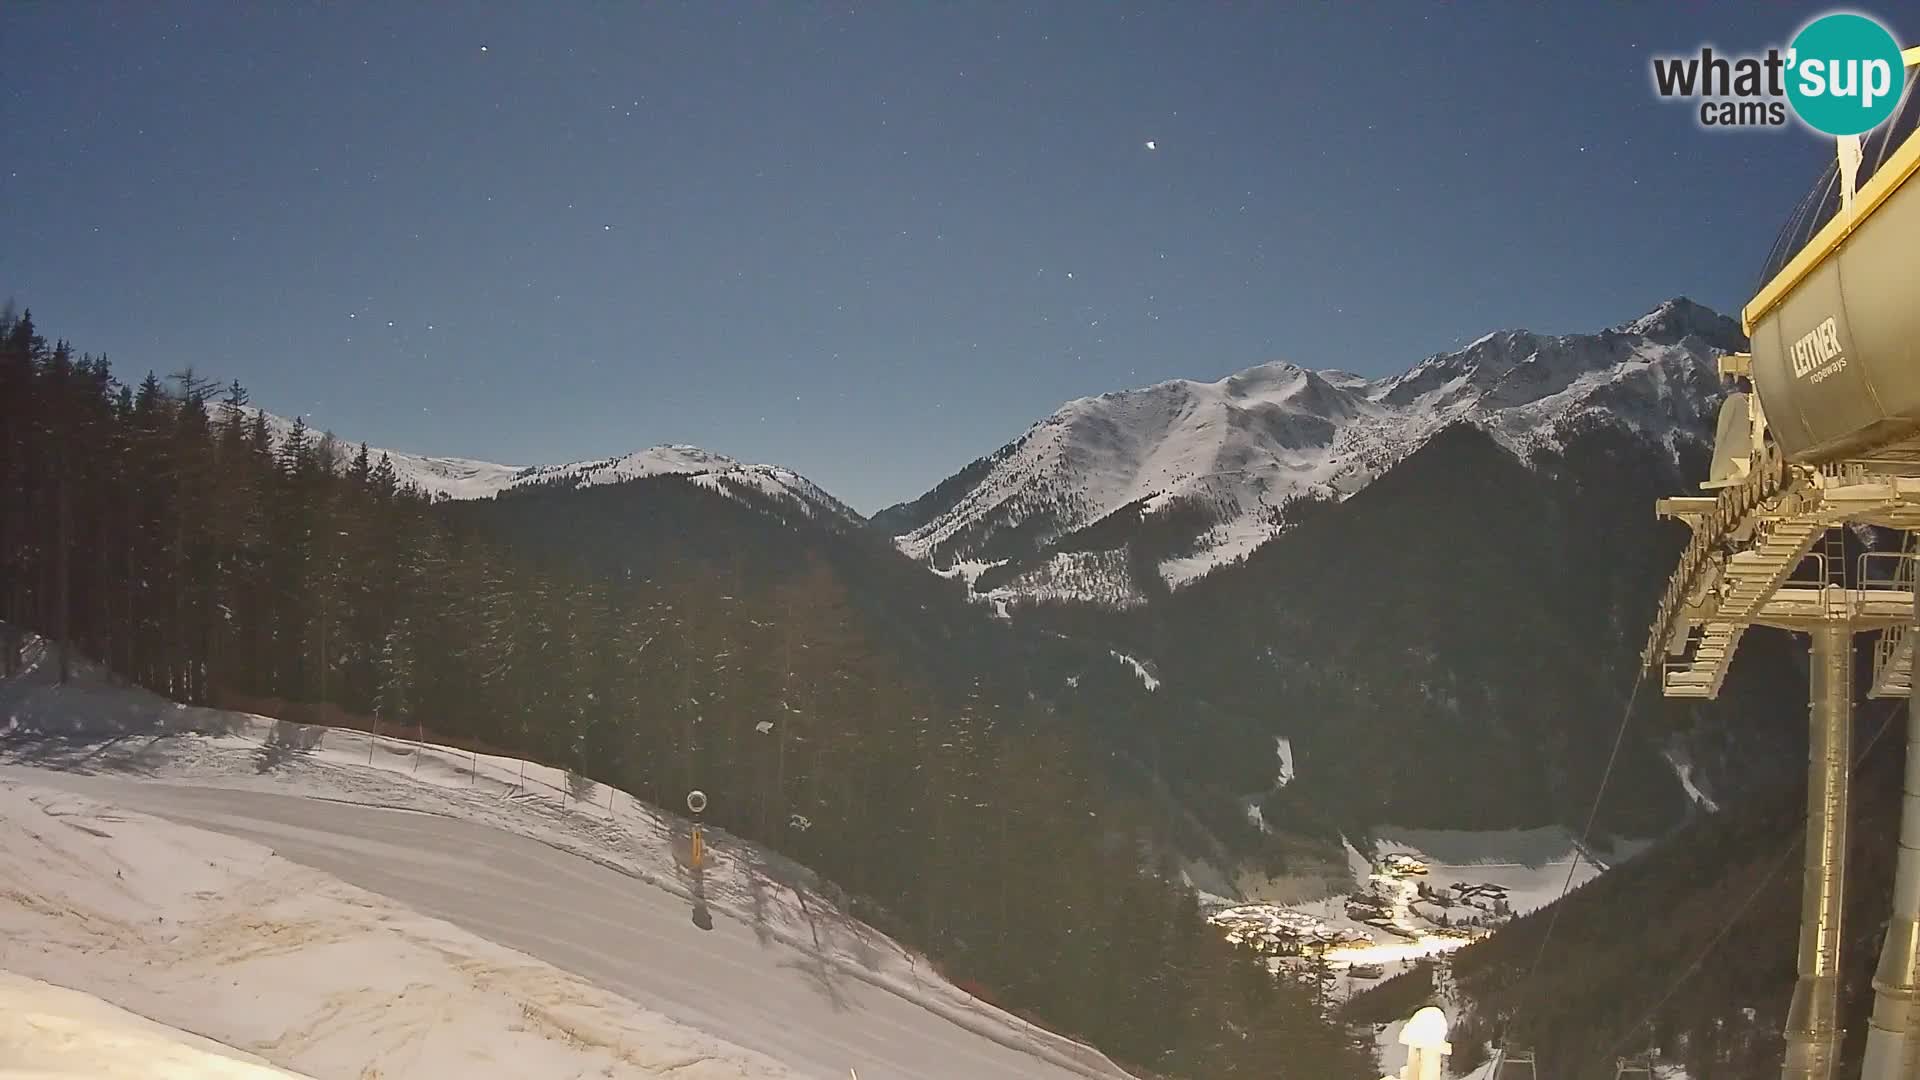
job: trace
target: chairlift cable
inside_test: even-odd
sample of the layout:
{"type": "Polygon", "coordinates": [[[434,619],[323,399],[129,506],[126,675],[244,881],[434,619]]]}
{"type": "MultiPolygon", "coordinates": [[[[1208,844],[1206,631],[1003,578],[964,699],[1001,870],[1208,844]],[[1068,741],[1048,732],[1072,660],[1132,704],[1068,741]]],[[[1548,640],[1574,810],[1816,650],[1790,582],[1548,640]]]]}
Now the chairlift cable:
{"type": "MultiPolygon", "coordinates": [[[[1583,858],[1591,858],[1587,854],[1590,837],[1605,793],[1616,764],[1640,689],[1646,680],[1647,666],[1642,664],[1638,668],[1615,734],[1607,761],[1595,793],[1580,837],[1559,895],[1549,907],[1549,919],[1538,949],[1525,977],[1519,985],[1522,992],[1517,1001],[1525,1002],[1525,989],[1532,981],[1545,955],[1559,919],[1561,903],[1571,890],[1573,879],[1583,858]]],[[[1518,1010],[1517,1004],[1515,1011],[1508,1016],[1502,1027],[1499,1045],[1504,1050],[1518,1010]]]]}
{"type": "MultiPolygon", "coordinates": [[[[1642,1030],[1648,1025],[1698,970],[1778,874],[1793,853],[1805,841],[1804,828],[1805,815],[1804,810],[1795,820],[1786,844],[1776,856],[1761,879],[1742,901],[1722,922],[1720,927],[1654,1005],[1641,1019],[1629,1028],[1629,1032],[1642,1030]]],[[[1891,726],[1893,718],[1906,706],[1896,699],[1875,731],[1863,746],[1853,762],[1852,771],[1857,773],[1873,748],[1891,726]]],[[[1603,1057],[1613,1057],[1631,1039],[1630,1034],[1615,1042],[1603,1057]]]]}

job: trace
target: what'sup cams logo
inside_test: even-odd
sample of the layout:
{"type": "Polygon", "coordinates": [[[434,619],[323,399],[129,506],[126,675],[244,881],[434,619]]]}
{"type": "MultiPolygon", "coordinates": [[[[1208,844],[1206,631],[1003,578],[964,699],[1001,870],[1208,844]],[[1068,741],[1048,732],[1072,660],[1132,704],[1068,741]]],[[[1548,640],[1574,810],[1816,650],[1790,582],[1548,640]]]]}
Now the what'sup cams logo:
{"type": "Polygon", "coordinates": [[[1785,50],[1770,47],[1764,54],[1727,56],[1704,45],[1697,54],[1655,57],[1652,62],[1654,89],[1661,98],[1696,101],[1698,122],[1705,128],[1780,127],[1793,115],[1815,131],[1834,136],[1862,135],[1888,118],[1900,102],[1907,78],[1898,42],[1884,26],[1867,16],[1845,12],[1823,15],[1804,26],[1785,50]]]}

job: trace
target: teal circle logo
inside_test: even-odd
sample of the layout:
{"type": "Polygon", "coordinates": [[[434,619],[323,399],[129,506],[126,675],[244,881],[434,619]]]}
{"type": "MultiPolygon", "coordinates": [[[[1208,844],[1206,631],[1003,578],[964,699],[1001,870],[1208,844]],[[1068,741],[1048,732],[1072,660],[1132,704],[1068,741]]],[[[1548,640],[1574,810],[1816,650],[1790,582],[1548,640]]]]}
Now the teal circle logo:
{"type": "Polygon", "coordinates": [[[1899,104],[1906,78],[1899,45],[1889,31],[1872,19],[1853,13],[1834,13],[1812,20],[1793,40],[1789,49],[1787,94],[1796,113],[1809,126],[1830,136],[1860,135],[1885,121],[1899,104]]]}

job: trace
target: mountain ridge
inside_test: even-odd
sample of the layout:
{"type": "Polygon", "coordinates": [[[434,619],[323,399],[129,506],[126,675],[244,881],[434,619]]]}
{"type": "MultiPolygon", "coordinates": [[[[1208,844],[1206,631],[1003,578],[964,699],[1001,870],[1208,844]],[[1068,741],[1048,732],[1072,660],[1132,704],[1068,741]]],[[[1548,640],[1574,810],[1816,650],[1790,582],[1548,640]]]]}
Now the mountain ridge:
{"type": "Polygon", "coordinates": [[[871,521],[892,531],[901,550],[994,600],[1078,600],[1134,605],[1244,557],[1283,531],[1296,501],[1341,501],[1363,488],[1446,427],[1461,420],[1483,428],[1520,460],[1564,444],[1568,429],[1596,421],[1615,423],[1677,454],[1679,442],[1704,439],[1719,392],[1715,357],[1745,346],[1735,321],[1682,296],[1597,333],[1550,335],[1512,329],[1492,331],[1459,350],[1431,355],[1400,374],[1370,380],[1336,368],[1316,369],[1285,361],[1262,363],[1211,382],[1180,379],[1070,400],[998,450],[977,459],[920,498],[878,511],[871,521]],[[1090,549],[1078,537],[1124,511],[1152,541],[1133,545],[1126,529],[1107,528],[1109,547],[1090,549]]]}
{"type": "MultiPolygon", "coordinates": [[[[410,484],[434,499],[476,500],[537,486],[587,487],[669,475],[685,476],[694,484],[725,496],[746,501],[760,500],[838,525],[864,525],[865,518],[805,476],[783,466],[745,462],[689,444],[661,444],[627,454],[548,465],[510,465],[474,459],[417,454],[386,448],[368,447],[369,455],[376,460],[385,455],[402,484],[410,484]]],[[[283,442],[296,420],[249,406],[241,406],[243,416],[264,415],[276,442],[283,442]]],[[[345,465],[347,443],[341,440],[340,464],[345,465]]],[[[325,429],[309,427],[318,434],[325,429]]]]}

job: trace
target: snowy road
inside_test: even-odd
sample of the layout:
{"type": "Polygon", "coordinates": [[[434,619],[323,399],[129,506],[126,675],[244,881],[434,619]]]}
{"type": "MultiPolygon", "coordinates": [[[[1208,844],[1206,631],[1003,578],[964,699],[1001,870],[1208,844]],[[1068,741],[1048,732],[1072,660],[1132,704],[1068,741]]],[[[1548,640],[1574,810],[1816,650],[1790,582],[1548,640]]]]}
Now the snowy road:
{"type": "MultiPolygon", "coordinates": [[[[1109,1075],[1049,1063],[939,1017],[908,998],[865,981],[721,912],[711,933],[693,927],[686,900],[625,874],[532,839],[450,817],[254,791],[180,785],[34,769],[31,780],[186,824],[267,845],[280,855],[572,972],[635,1003],[782,1061],[802,1074],[840,1080],[856,1068],[862,1080],[981,1080],[1109,1075]]],[[[860,950],[856,927],[825,917],[809,928],[822,942],[822,954],[860,950]]]]}

